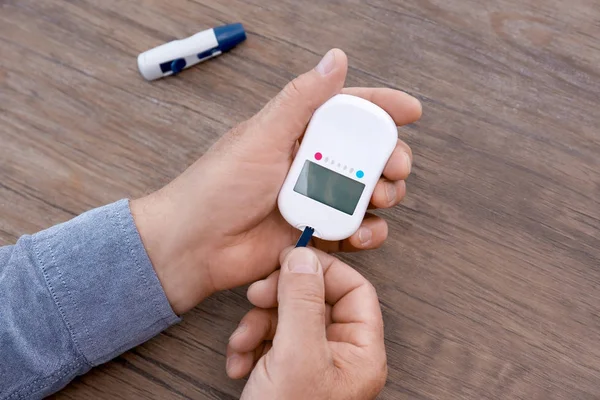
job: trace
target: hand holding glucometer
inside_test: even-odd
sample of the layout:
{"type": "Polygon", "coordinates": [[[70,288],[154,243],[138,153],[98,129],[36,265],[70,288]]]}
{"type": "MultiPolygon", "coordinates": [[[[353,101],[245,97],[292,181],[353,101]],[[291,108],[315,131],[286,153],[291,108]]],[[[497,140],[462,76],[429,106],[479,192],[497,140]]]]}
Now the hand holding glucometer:
{"type": "MultiPolygon", "coordinates": [[[[301,230],[308,229],[303,237],[307,243],[312,229],[316,237],[327,240],[342,240],[352,235],[359,227],[363,219],[373,192],[385,166],[397,143],[397,129],[393,119],[382,109],[369,101],[354,96],[341,94],[333,97],[316,110],[306,130],[304,137],[279,194],[278,205],[281,213],[288,223],[301,230]]],[[[298,247],[304,244],[300,241],[298,247]]]]}

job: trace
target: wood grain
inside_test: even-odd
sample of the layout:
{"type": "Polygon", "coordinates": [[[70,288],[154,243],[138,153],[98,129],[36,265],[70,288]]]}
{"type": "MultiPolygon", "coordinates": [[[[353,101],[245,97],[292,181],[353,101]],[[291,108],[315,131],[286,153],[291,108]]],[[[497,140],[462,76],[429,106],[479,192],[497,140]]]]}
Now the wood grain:
{"type": "MultiPolygon", "coordinates": [[[[380,399],[600,399],[600,93],[600,3],[593,0],[403,0],[333,1],[151,0],[0,0],[0,244],[11,244],[22,234],[35,232],[97,206],[157,189],[182,171],[228,129],[253,114],[291,78],[313,66],[330,47],[344,48],[350,59],[349,85],[386,86],[405,90],[424,101],[424,119],[400,131],[415,153],[414,173],[408,182],[409,194],[402,206],[383,213],[390,223],[390,239],[381,250],[342,257],[370,278],[379,291],[384,312],[390,375],[380,399]],[[156,45],[218,24],[242,21],[248,30],[248,41],[233,52],[169,79],[147,84],[136,71],[136,54],[156,45]]],[[[248,307],[243,288],[215,296],[186,316],[184,322],[70,384],[55,399],[229,399],[238,397],[244,383],[228,380],[223,370],[226,339],[248,307]]]]}

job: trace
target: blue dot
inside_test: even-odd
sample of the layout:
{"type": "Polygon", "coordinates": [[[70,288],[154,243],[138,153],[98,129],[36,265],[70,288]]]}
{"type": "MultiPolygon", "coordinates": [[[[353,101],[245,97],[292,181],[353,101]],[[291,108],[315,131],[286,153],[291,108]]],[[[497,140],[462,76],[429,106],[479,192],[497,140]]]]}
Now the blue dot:
{"type": "Polygon", "coordinates": [[[358,170],[356,173],[356,176],[359,178],[363,178],[364,176],[364,172],[362,170],[358,170]]]}

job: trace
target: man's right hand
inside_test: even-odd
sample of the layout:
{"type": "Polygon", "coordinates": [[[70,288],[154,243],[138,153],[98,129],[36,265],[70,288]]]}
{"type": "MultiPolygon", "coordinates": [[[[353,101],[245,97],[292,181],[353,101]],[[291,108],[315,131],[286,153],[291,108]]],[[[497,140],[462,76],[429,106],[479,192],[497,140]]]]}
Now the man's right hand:
{"type": "Polygon", "coordinates": [[[248,298],[256,307],[247,313],[230,339],[228,348],[227,373],[231,378],[240,378],[252,372],[242,395],[242,399],[312,399],[373,399],[380,391],[386,382],[387,368],[381,311],[374,287],[355,270],[331,255],[305,248],[286,250],[281,255],[281,268],[264,280],[256,282],[248,289],[248,298]]]}
{"type": "MultiPolygon", "coordinates": [[[[205,154],[176,179],[158,191],[131,202],[131,211],[145,247],[167,297],[175,313],[183,314],[217,291],[244,285],[265,277],[277,268],[279,252],[297,240],[298,231],[283,219],[277,207],[278,194],[293,161],[295,150],[315,110],[332,97],[340,93],[361,97],[383,108],[399,126],[415,122],[422,115],[420,101],[405,93],[387,88],[344,88],[348,65],[347,57],[340,49],[332,49],[316,67],[294,79],[257,114],[229,131],[205,154]]],[[[389,208],[399,204],[406,192],[406,180],[411,171],[412,153],[408,145],[399,139],[371,196],[370,206],[374,208],[389,208]]],[[[314,246],[327,252],[367,250],[379,247],[386,239],[388,232],[387,222],[379,216],[368,213],[355,233],[344,241],[313,240],[314,246]]]]}

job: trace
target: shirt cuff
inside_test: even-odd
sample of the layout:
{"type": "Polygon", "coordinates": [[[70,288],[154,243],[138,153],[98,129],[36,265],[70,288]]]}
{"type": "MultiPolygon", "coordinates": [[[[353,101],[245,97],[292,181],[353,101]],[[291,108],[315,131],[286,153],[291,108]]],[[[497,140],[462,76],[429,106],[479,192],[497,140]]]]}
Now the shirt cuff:
{"type": "Polygon", "coordinates": [[[98,365],[111,359],[123,352],[144,342],[180,320],[172,310],[143,245],[129,208],[129,201],[125,199],[112,204],[89,211],[69,221],[33,235],[34,251],[51,295],[78,350],[91,365],[98,365]]]}

